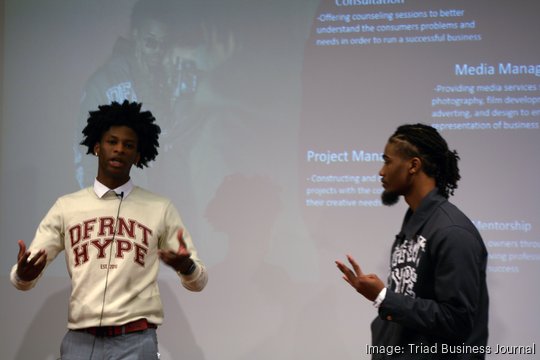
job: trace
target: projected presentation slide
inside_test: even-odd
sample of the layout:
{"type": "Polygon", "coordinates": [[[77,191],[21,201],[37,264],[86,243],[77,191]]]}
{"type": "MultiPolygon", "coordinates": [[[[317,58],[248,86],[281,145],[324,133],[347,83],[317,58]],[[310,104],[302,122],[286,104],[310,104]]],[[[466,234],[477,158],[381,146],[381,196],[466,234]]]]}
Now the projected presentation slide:
{"type": "Polygon", "coordinates": [[[344,281],[334,262],[352,254],[364,271],[388,279],[392,245],[409,205],[403,200],[391,207],[382,204],[381,170],[386,142],[400,124],[423,123],[435,127],[458,154],[461,179],[451,201],[471,219],[483,238],[488,253],[487,278],[490,301],[488,359],[536,359],[513,353],[515,347],[540,343],[537,305],[540,295],[536,280],[540,271],[540,193],[538,189],[540,142],[540,2],[532,0],[432,0],[117,0],[113,1],[7,0],[2,1],[2,72],[0,248],[3,306],[2,319],[11,326],[0,338],[3,359],[59,359],[60,343],[65,334],[71,285],[63,252],[46,269],[35,289],[21,293],[10,284],[9,274],[16,261],[19,238],[30,244],[39,224],[58,197],[92,185],[98,169],[97,158],[80,143],[89,112],[111,102],[136,101],[153,113],[161,129],[159,154],[147,169],[132,168],[133,183],[170,199],[179,212],[209,273],[208,286],[197,295],[182,290],[178,277],[169,267],[161,265],[158,280],[165,313],[164,323],[158,330],[161,359],[232,360],[365,359],[371,339],[370,325],[378,310],[344,281]]]}

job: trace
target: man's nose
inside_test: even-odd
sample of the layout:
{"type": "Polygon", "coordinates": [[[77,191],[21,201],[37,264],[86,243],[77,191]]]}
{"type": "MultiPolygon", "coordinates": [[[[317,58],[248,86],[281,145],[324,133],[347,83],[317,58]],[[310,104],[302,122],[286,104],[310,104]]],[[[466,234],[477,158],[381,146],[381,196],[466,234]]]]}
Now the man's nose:
{"type": "Polygon", "coordinates": [[[121,143],[117,143],[114,148],[114,151],[117,153],[124,153],[125,151],[125,145],[124,145],[121,143]]]}

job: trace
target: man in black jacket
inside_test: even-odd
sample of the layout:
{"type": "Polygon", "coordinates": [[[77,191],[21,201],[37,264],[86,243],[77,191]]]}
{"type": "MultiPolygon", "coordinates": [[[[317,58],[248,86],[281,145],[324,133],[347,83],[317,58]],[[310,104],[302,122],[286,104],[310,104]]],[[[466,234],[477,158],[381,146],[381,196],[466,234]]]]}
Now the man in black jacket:
{"type": "Polygon", "coordinates": [[[377,307],[379,315],[372,323],[372,345],[367,347],[367,352],[375,359],[389,358],[396,359],[484,359],[491,349],[487,346],[489,301],[486,280],[487,251],[480,235],[470,220],[455,206],[448,201],[448,197],[453,194],[460,178],[457,152],[449,150],[446,142],[434,128],[421,124],[400,126],[389,139],[384,152],[384,164],[379,173],[384,189],[381,201],[386,205],[393,205],[402,195],[409,206],[402,227],[393,244],[390,261],[390,273],[387,286],[374,274],[364,274],[358,264],[351,256],[347,256],[352,268],[339,261],[335,261],[347,282],[377,307]]]}

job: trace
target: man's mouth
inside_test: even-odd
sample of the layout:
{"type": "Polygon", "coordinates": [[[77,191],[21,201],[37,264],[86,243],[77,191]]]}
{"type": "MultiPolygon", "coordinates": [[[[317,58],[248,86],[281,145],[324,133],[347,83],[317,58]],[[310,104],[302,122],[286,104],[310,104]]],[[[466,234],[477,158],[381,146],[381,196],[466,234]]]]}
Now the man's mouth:
{"type": "Polygon", "coordinates": [[[114,158],[109,160],[109,164],[113,167],[123,167],[124,165],[124,161],[120,159],[114,158]]]}

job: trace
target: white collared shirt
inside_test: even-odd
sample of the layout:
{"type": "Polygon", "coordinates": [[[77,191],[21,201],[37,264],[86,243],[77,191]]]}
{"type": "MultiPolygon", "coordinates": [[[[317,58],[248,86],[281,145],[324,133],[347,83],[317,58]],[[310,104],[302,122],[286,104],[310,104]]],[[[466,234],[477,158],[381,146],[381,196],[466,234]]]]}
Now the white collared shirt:
{"type": "Polygon", "coordinates": [[[95,179],[93,187],[94,191],[99,198],[102,198],[107,192],[112,191],[119,195],[123,193],[122,198],[124,199],[130,194],[134,187],[134,185],[131,179],[130,178],[127,182],[120,186],[114,189],[110,189],[96,179],[95,179]]]}

